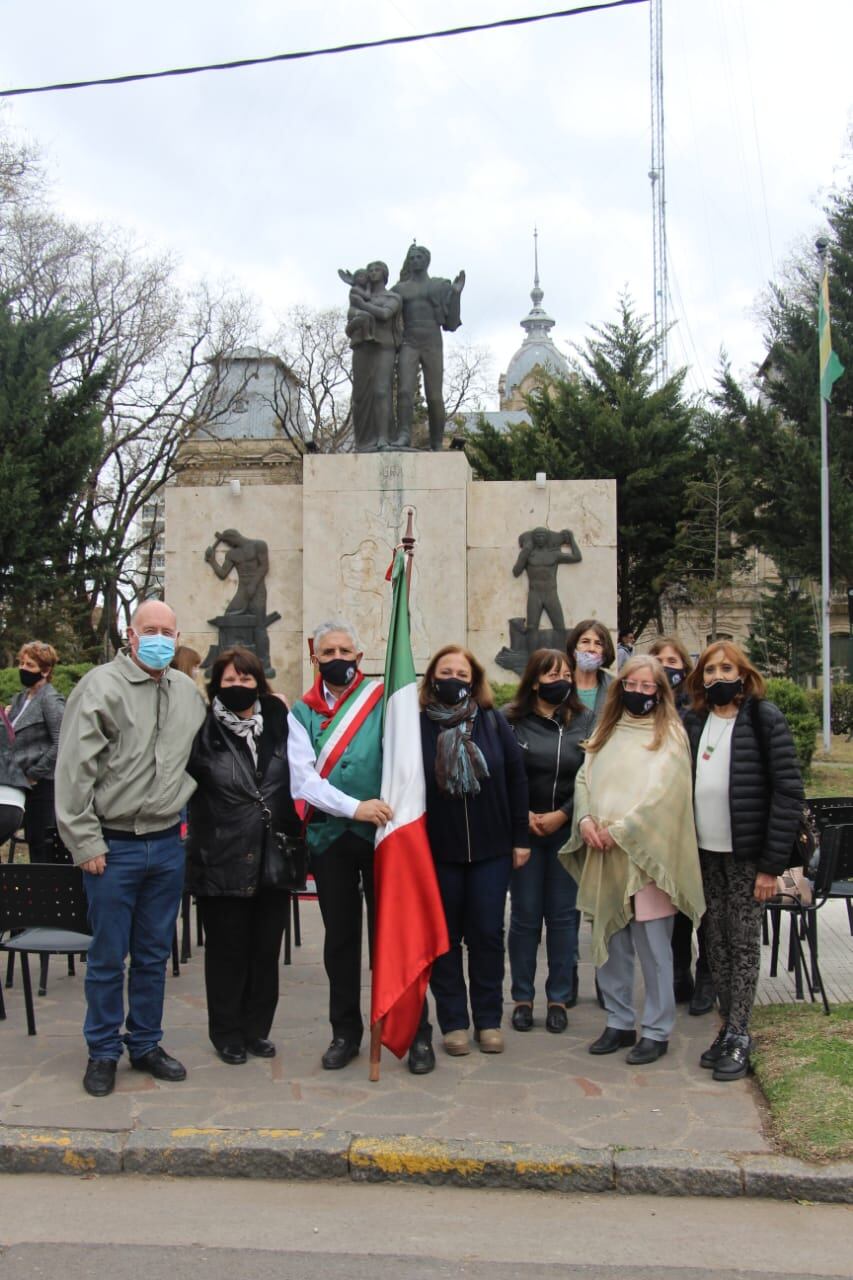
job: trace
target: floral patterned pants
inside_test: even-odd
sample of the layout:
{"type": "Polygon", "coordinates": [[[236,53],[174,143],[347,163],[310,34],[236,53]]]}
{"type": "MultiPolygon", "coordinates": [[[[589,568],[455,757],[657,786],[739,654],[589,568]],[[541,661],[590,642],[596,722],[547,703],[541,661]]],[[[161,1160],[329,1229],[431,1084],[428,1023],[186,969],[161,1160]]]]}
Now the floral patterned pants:
{"type": "Polygon", "coordinates": [[[748,1034],[750,1016],[754,1002],[760,968],[762,905],[753,898],[757,871],[755,862],[737,862],[730,852],[699,850],[706,905],[704,921],[707,957],[724,1022],[733,1034],[748,1034]]]}

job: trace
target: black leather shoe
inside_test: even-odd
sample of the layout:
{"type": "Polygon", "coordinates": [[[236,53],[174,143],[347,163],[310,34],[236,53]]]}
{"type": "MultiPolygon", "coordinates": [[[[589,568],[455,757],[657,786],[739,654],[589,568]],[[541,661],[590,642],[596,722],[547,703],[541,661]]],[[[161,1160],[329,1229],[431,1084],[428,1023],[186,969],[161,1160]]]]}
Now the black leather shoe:
{"type": "Polygon", "coordinates": [[[545,1026],[548,1031],[555,1034],[559,1034],[565,1031],[568,1025],[568,1020],[565,1006],[561,1004],[550,1004],[547,1010],[545,1026]]]}
{"type": "Polygon", "coordinates": [[[166,1053],[159,1045],[137,1058],[131,1058],[131,1068],[149,1073],[156,1079],[172,1082],[180,1082],[186,1078],[186,1068],[178,1061],[166,1053]]]}
{"type": "Polygon", "coordinates": [[[613,1053],[624,1047],[630,1047],[636,1043],[636,1032],[632,1030],[622,1030],[608,1027],[597,1040],[588,1047],[588,1052],[594,1055],[603,1055],[613,1053]]]}
{"type": "Polygon", "coordinates": [[[696,979],[694,992],[690,1002],[688,1011],[691,1016],[701,1016],[711,1012],[715,1003],[715,992],[712,977],[708,974],[699,974],[696,979]]]}
{"type": "Polygon", "coordinates": [[[678,970],[674,971],[673,985],[674,997],[677,1004],[682,1004],[690,1002],[694,994],[695,986],[692,974],[689,969],[684,970],[678,970]]]}
{"type": "Polygon", "coordinates": [[[532,1005],[526,1004],[517,1004],[514,1008],[511,1017],[511,1024],[514,1029],[521,1032],[529,1031],[533,1026],[533,1018],[532,1005]]]}
{"type": "Polygon", "coordinates": [[[245,1064],[247,1060],[247,1054],[246,1049],[241,1043],[230,1043],[217,1048],[217,1054],[223,1062],[229,1065],[238,1065],[245,1064]]]}
{"type": "Polygon", "coordinates": [[[565,1003],[567,1009],[575,1007],[578,998],[579,988],[579,978],[577,965],[573,966],[572,983],[572,990],[571,997],[565,1003]]]}
{"type": "Polygon", "coordinates": [[[83,1080],[84,1089],[92,1096],[97,1097],[107,1096],[114,1090],[117,1066],[116,1060],[96,1059],[89,1058],[83,1080]]]}
{"type": "Polygon", "coordinates": [[[434,1070],[436,1063],[435,1055],[431,1041],[424,1037],[418,1037],[413,1041],[408,1053],[408,1070],[414,1075],[428,1074],[434,1070]]]}
{"type": "Polygon", "coordinates": [[[249,1054],[253,1056],[268,1059],[276,1056],[276,1047],[274,1043],[268,1039],[264,1038],[254,1038],[247,1041],[246,1048],[249,1054]]]}
{"type": "Polygon", "coordinates": [[[723,1054],[728,1033],[726,1026],[724,1025],[720,1029],[712,1044],[701,1054],[699,1062],[701,1067],[707,1069],[713,1069],[723,1054]]]}
{"type": "Polygon", "coordinates": [[[668,1041],[664,1040],[653,1040],[647,1037],[642,1037],[626,1056],[625,1062],[631,1065],[644,1065],[654,1062],[667,1053],[668,1041]]]}
{"type": "Polygon", "coordinates": [[[335,1070],[344,1068],[360,1051],[360,1045],[343,1037],[335,1036],[321,1059],[323,1068],[327,1070],[335,1070]]]}
{"type": "Polygon", "coordinates": [[[713,1079],[720,1081],[736,1080],[745,1077],[750,1069],[750,1053],[752,1045],[751,1038],[747,1035],[729,1035],[724,1046],[724,1050],[714,1065],[713,1072],[713,1079]]]}

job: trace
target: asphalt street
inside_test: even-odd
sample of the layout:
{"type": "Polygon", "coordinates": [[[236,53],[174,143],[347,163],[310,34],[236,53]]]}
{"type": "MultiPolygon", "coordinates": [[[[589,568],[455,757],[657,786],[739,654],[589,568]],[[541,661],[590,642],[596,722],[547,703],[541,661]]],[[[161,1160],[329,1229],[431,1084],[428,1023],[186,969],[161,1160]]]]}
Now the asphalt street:
{"type": "Polygon", "coordinates": [[[849,1276],[853,1212],[849,1207],[768,1201],[606,1195],[566,1196],[528,1192],[273,1181],[19,1175],[0,1177],[0,1274],[4,1280],[76,1280],[106,1273],[114,1280],[235,1280],[390,1280],[391,1276],[414,1280],[505,1280],[523,1275],[526,1280],[564,1276],[576,1280],[806,1280],[849,1276]]]}

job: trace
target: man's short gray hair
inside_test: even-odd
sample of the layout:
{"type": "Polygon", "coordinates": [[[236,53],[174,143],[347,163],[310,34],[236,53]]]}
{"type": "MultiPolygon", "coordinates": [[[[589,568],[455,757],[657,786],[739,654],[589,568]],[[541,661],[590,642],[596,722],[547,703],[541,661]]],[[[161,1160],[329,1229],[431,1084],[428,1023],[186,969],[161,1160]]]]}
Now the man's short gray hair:
{"type": "Polygon", "coordinates": [[[326,635],[335,632],[346,633],[351,639],[357,653],[361,650],[357,631],[350,621],[340,616],[336,616],[323,622],[316,627],[313,633],[313,645],[315,650],[326,635]]]}

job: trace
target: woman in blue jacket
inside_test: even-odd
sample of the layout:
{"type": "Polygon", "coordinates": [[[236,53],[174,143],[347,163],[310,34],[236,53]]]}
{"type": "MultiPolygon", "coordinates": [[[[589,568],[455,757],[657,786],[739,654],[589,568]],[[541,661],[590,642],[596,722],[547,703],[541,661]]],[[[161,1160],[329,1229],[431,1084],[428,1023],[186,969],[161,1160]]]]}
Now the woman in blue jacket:
{"type": "Polygon", "coordinates": [[[500,1028],[503,1004],[505,903],[511,872],[529,859],[527,782],[521,750],[507,722],[495,710],[483,667],[467,649],[449,644],[431,657],[420,690],[422,744],[426,786],[426,822],[450,938],[450,950],[436,960],[432,970],[431,987],[446,1051],[454,1057],[470,1053],[469,1026],[473,1019],[474,1037],[483,1053],[500,1053],[504,1046],[500,1028]],[[468,950],[468,982],[466,986],[462,955],[463,939],[468,950]]]}

